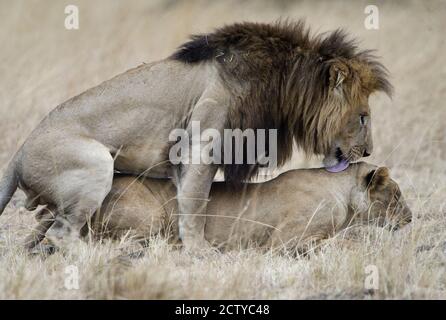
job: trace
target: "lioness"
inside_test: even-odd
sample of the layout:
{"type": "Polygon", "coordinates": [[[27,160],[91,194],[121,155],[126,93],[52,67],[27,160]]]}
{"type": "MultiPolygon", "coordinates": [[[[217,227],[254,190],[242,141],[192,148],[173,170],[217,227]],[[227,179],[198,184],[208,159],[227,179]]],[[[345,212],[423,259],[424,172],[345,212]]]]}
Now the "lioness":
{"type": "MultiPolygon", "coordinates": [[[[204,239],[204,216],[210,188],[219,164],[195,163],[171,163],[169,153],[175,141],[170,141],[170,133],[175,129],[191,130],[192,121],[198,121],[202,130],[213,128],[222,136],[223,129],[277,129],[277,163],[281,166],[291,155],[294,140],[305,152],[325,155],[324,164],[335,172],[344,169],[349,162],[372,153],[371,125],[368,98],[374,91],[383,91],[390,94],[391,88],[385,69],[368,51],[358,51],[356,45],[340,31],[312,37],[302,23],[287,23],[267,24],[243,23],[226,26],[210,34],[195,36],[168,58],[132,69],[59,105],[34,130],[13,158],[0,182],[0,213],[3,211],[18,186],[34,201],[29,202],[30,209],[39,204],[48,204],[50,210],[58,212],[56,220],[47,235],[55,240],[67,240],[67,235],[77,236],[89,217],[99,208],[112,187],[114,171],[154,177],[174,177],[177,188],[179,223],[179,234],[186,248],[203,248],[207,245],[204,239]]],[[[248,179],[255,174],[259,159],[271,153],[268,144],[264,154],[256,155],[255,163],[223,163],[226,180],[238,183],[248,179]]],[[[198,141],[204,151],[209,141],[198,141]]],[[[229,157],[235,159],[235,150],[229,157]]]]}
{"type": "MultiPolygon", "coordinates": [[[[363,162],[354,164],[342,173],[333,174],[321,169],[294,170],[283,173],[274,179],[263,183],[244,183],[243,193],[237,194],[230,191],[224,183],[216,182],[212,185],[205,229],[205,238],[216,246],[227,248],[252,244],[265,247],[282,248],[299,252],[305,251],[310,243],[315,244],[356,223],[374,223],[395,228],[405,225],[411,221],[412,214],[406,203],[396,182],[390,178],[388,168],[378,167],[363,162]]],[[[116,177],[111,191],[105,200],[101,209],[93,218],[92,229],[97,236],[111,235],[118,236],[131,232],[135,236],[142,239],[161,232],[173,231],[174,237],[177,233],[176,228],[169,228],[176,220],[175,186],[168,180],[151,179],[137,180],[133,177],[116,177]]],[[[53,220],[51,213],[44,209],[38,214],[40,222],[34,234],[27,239],[28,246],[33,247],[43,238],[45,231],[53,220]]]]}

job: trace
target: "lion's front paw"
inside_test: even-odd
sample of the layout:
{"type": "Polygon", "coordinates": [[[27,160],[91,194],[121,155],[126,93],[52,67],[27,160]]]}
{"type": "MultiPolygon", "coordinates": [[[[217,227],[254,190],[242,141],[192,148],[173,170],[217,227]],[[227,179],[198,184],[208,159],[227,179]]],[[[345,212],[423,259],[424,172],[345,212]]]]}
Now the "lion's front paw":
{"type": "Polygon", "coordinates": [[[186,238],[182,240],[183,246],[183,250],[188,253],[195,256],[200,257],[209,255],[219,253],[218,249],[212,246],[208,241],[203,238],[186,238]]]}

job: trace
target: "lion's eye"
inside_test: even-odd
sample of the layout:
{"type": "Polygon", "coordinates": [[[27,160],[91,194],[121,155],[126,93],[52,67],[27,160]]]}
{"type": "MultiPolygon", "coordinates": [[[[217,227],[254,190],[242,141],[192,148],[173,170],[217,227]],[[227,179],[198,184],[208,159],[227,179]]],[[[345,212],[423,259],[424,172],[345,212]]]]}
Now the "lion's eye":
{"type": "Polygon", "coordinates": [[[360,124],[363,126],[367,124],[367,116],[365,115],[360,115],[360,124]]]}

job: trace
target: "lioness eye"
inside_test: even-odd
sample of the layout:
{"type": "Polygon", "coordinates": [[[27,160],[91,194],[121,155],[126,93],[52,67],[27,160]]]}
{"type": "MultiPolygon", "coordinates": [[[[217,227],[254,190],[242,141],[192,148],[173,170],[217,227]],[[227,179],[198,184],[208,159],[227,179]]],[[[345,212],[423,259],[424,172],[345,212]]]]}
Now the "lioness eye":
{"type": "Polygon", "coordinates": [[[367,124],[367,116],[365,115],[360,115],[360,124],[364,126],[365,125],[367,124]]]}

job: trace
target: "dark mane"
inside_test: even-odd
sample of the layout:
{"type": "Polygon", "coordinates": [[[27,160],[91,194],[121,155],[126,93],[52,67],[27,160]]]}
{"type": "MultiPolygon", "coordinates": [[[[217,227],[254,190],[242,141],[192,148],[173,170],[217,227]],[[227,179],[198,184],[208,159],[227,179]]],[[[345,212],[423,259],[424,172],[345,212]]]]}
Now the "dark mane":
{"type": "MultiPolygon", "coordinates": [[[[344,31],[340,30],[312,36],[309,30],[301,20],[297,22],[280,22],[272,24],[252,23],[241,23],[225,26],[209,34],[192,36],[190,41],[182,45],[170,58],[187,63],[214,62],[219,68],[221,76],[230,91],[236,83],[249,83],[249,89],[242,94],[242,98],[234,101],[227,127],[244,129],[278,129],[278,164],[281,165],[292,156],[293,140],[306,152],[320,154],[326,152],[334,137],[340,129],[341,121],[345,114],[352,111],[361,99],[376,91],[385,91],[390,97],[392,90],[387,71],[370,50],[360,51],[353,39],[349,39],[344,31]],[[336,80],[335,75],[340,72],[346,77],[341,99],[333,93],[336,80]]],[[[224,165],[226,180],[240,181],[249,178],[257,172],[257,166],[241,165],[224,165]]]]}
{"type": "Polygon", "coordinates": [[[173,59],[188,63],[194,63],[202,61],[209,60],[213,59],[216,55],[216,48],[210,47],[207,41],[207,35],[193,35],[191,41],[187,42],[172,55],[173,59]]]}
{"type": "Polygon", "coordinates": [[[245,51],[254,49],[272,54],[280,53],[283,50],[288,50],[297,47],[309,47],[310,43],[309,30],[305,30],[304,23],[300,21],[296,23],[279,23],[273,24],[251,23],[238,23],[226,26],[216,30],[215,33],[195,35],[191,36],[191,40],[183,44],[172,56],[172,58],[178,60],[189,63],[193,63],[212,59],[223,52],[236,51],[245,51]]]}

